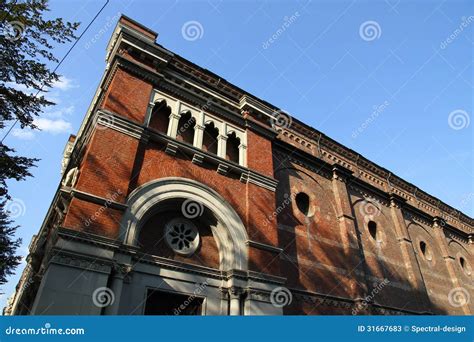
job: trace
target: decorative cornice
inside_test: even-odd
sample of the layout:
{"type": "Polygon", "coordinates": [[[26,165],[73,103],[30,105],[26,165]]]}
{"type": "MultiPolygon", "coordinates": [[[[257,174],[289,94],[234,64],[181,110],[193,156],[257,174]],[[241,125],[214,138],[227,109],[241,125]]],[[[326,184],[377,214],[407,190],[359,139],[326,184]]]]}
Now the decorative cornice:
{"type": "Polygon", "coordinates": [[[108,274],[110,274],[114,264],[107,260],[103,260],[96,257],[92,257],[81,254],[73,253],[64,251],[64,250],[53,248],[51,251],[51,256],[48,263],[52,263],[59,264],[65,266],[79,268],[83,270],[98,272],[108,274]]]}

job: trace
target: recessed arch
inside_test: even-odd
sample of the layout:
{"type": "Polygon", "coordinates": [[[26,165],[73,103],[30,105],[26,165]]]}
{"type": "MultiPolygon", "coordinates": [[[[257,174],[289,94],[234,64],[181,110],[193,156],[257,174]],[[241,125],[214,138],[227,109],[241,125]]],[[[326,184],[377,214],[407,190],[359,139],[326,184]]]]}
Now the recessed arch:
{"type": "Polygon", "coordinates": [[[196,124],[196,120],[190,111],[187,111],[182,113],[178,122],[177,134],[176,139],[192,145],[194,138],[194,129],[196,124]]]}
{"type": "Polygon", "coordinates": [[[203,142],[202,149],[210,153],[217,154],[218,148],[218,143],[219,129],[214,123],[214,121],[211,121],[207,123],[206,122],[203,134],[203,142]]]}
{"type": "Polygon", "coordinates": [[[226,155],[226,159],[236,163],[239,163],[239,147],[241,143],[241,142],[240,138],[236,136],[235,132],[233,132],[227,134],[226,155]]]}
{"type": "Polygon", "coordinates": [[[248,255],[247,246],[248,236],[244,224],[230,204],[220,195],[216,191],[201,183],[189,179],[177,177],[170,177],[149,182],[134,190],[127,199],[127,209],[124,214],[121,223],[121,236],[124,236],[124,245],[137,246],[138,235],[143,224],[159,209],[159,205],[171,199],[185,199],[194,201],[210,210],[221,224],[213,230],[219,248],[220,260],[220,270],[248,270],[248,255]]]}
{"type": "Polygon", "coordinates": [[[148,126],[151,128],[156,130],[167,135],[169,123],[169,117],[172,111],[171,107],[168,105],[167,101],[163,99],[164,100],[157,100],[152,107],[148,126]]]}

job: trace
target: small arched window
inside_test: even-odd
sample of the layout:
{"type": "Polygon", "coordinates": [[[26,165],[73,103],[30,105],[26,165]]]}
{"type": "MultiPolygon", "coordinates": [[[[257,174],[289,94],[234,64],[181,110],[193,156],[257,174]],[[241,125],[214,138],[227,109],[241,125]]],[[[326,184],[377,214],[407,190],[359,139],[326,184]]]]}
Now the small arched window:
{"type": "Polygon", "coordinates": [[[227,135],[226,154],[226,159],[231,161],[234,162],[239,163],[239,151],[240,139],[236,137],[236,136],[235,132],[233,132],[227,135]]]}
{"type": "Polygon", "coordinates": [[[369,233],[373,240],[378,241],[378,236],[377,223],[373,221],[369,221],[367,226],[368,228],[369,233]]]}
{"type": "Polygon", "coordinates": [[[150,119],[149,123],[149,127],[162,133],[167,134],[169,122],[169,117],[171,113],[171,108],[167,104],[165,100],[160,102],[156,102],[152,110],[150,119]]]}
{"type": "Polygon", "coordinates": [[[421,240],[419,244],[420,250],[423,256],[426,260],[431,261],[433,257],[431,250],[431,249],[427,244],[426,242],[422,241],[421,240]]]}
{"type": "Polygon", "coordinates": [[[217,139],[219,134],[219,130],[215,127],[213,122],[211,122],[207,124],[206,123],[205,128],[203,134],[203,144],[202,149],[210,153],[217,154],[218,141],[217,139]]]}
{"type": "Polygon", "coordinates": [[[182,114],[179,120],[177,134],[177,140],[182,141],[189,144],[193,144],[194,136],[194,129],[196,122],[196,120],[192,117],[190,112],[187,112],[182,114]]]}
{"type": "Polygon", "coordinates": [[[470,276],[472,272],[471,268],[468,262],[463,256],[459,257],[459,264],[462,270],[466,275],[470,276]]]}
{"type": "Polygon", "coordinates": [[[305,193],[303,192],[299,192],[295,197],[296,206],[301,213],[306,216],[310,216],[310,200],[309,196],[305,193]]]}

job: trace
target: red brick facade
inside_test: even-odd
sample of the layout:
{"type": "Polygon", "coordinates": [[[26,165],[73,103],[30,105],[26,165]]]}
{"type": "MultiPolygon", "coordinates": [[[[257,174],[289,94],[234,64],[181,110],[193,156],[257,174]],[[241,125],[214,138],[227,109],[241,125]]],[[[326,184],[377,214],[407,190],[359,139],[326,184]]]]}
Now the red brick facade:
{"type": "MultiPolygon", "coordinates": [[[[213,189],[234,209],[244,224],[248,238],[248,270],[284,279],[284,286],[292,292],[292,301],[282,309],[284,314],[401,314],[409,313],[470,314],[474,311],[473,302],[458,306],[451,304],[450,291],[462,287],[473,297],[473,220],[445,205],[436,206],[432,197],[420,191],[418,197],[413,194],[411,185],[396,177],[389,181],[384,176],[385,170],[358,156],[355,162],[353,152],[293,118],[289,125],[278,126],[260,116],[268,111],[279,112],[268,104],[254,98],[247,107],[242,99],[252,96],[225,82],[216,87],[215,76],[177,56],[171,57],[160,47],[148,47],[139,53],[122,40],[109,58],[110,67],[104,84],[105,88],[81,129],[68,171],[77,166],[79,173],[63,216],[46,229],[62,228],[101,237],[120,243],[124,241],[123,215],[128,198],[133,191],[153,181],[173,177],[190,179],[213,189]],[[182,145],[147,124],[155,92],[194,106],[242,130],[246,137],[246,165],[232,164],[189,146],[182,145]],[[174,90],[166,84],[176,82],[163,77],[168,71],[181,74],[181,85],[189,80],[189,92],[174,90]],[[210,107],[202,96],[216,93],[218,105],[210,107]],[[307,194],[309,202],[299,204],[295,196],[300,193],[307,194]],[[208,88],[209,93],[190,89],[196,84],[208,88]],[[97,119],[98,113],[105,115],[106,125],[97,119]],[[135,128],[143,133],[133,135],[126,132],[135,128]],[[195,162],[198,154],[204,155],[204,162],[195,162]],[[165,64],[150,55],[168,59],[165,64]]],[[[201,242],[199,249],[190,257],[178,255],[163,242],[163,223],[170,213],[150,217],[143,226],[139,238],[139,252],[218,270],[220,266],[219,248],[207,223],[199,223],[201,242]]],[[[151,31],[126,18],[121,18],[121,26],[140,32],[150,39],[156,38],[151,31]]]]}

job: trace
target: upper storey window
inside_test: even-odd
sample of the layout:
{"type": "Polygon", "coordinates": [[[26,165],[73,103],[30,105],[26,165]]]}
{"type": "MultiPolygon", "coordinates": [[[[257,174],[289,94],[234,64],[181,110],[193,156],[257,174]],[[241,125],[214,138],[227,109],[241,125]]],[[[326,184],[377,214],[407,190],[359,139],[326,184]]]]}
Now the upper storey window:
{"type": "Polygon", "coordinates": [[[239,162],[239,153],[240,139],[237,137],[235,132],[232,132],[227,135],[226,157],[226,159],[237,163],[239,162]]]}
{"type": "Polygon", "coordinates": [[[204,131],[202,149],[210,153],[217,154],[218,145],[218,141],[219,131],[215,126],[213,122],[211,122],[207,124],[206,123],[204,131]]]}
{"type": "Polygon", "coordinates": [[[169,123],[169,117],[171,113],[171,108],[167,104],[166,100],[162,100],[162,101],[154,103],[149,124],[149,127],[161,132],[167,134],[169,123]]]}
{"type": "Polygon", "coordinates": [[[170,96],[155,91],[150,104],[147,122],[150,128],[165,134],[176,140],[184,142],[209,153],[214,154],[223,159],[246,166],[246,142],[247,140],[246,131],[208,113],[199,108],[196,108],[170,96]]]}
{"type": "Polygon", "coordinates": [[[194,131],[196,123],[196,121],[192,116],[190,112],[185,112],[187,113],[182,114],[179,120],[178,125],[177,135],[176,139],[185,142],[189,144],[193,144],[194,138],[194,131]]]}

